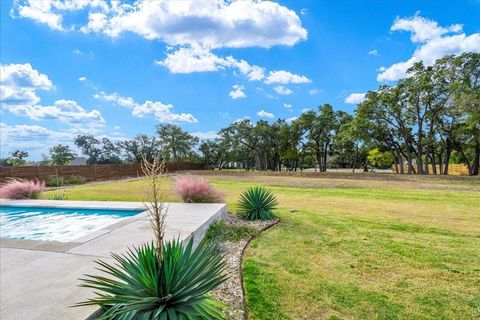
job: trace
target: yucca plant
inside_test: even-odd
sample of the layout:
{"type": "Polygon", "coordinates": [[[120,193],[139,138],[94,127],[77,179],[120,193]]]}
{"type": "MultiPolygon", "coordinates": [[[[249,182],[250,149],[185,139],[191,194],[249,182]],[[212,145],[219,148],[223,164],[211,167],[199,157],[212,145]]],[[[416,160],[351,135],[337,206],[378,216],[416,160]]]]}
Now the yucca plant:
{"type": "Polygon", "coordinates": [[[215,248],[203,242],[195,249],[193,237],[185,247],[179,240],[165,241],[165,219],[169,206],[163,201],[165,197],[161,188],[165,170],[165,162],[157,157],[150,163],[143,157],[142,169],[147,179],[147,193],[149,200],[146,206],[154,233],[155,242],[127,251],[125,255],[111,254],[116,263],[96,261],[99,267],[97,269],[107,275],[86,275],[81,286],[94,289],[96,297],[77,304],[77,306],[99,305],[104,312],[95,319],[106,320],[188,320],[199,319],[204,320],[223,319],[221,309],[223,305],[209,296],[209,292],[226,280],[224,273],[225,263],[221,255],[218,255],[215,248]]]}
{"type": "Polygon", "coordinates": [[[272,212],[276,207],[278,203],[275,197],[272,192],[264,188],[260,187],[254,187],[250,188],[241,195],[238,204],[239,213],[243,215],[245,219],[250,220],[269,220],[275,218],[272,212]]]}
{"type": "Polygon", "coordinates": [[[164,243],[162,254],[162,260],[158,258],[157,249],[153,243],[129,251],[123,255],[112,254],[117,264],[112,264],[102,261],[95,261],[99,266],[98,270],[114,278],[109,278],[99,275],[88,275],[83,280],[82,287],[93,288],[98,296],[76,305],[79,306],[98,305],[105,311],[96,319],[103,320],[119,319],[123,320],[144,319],[152,320],[157,319],[222,319],[222,304],[211,298],[207,293],[222,283],[226,278],[222,273],[224,266],[222,258],[213,251],[213,247],[202,244],[193,250],[193,240],[190,240],[187,246],[183,247],[181,241],[175,240],[164,243]]]}

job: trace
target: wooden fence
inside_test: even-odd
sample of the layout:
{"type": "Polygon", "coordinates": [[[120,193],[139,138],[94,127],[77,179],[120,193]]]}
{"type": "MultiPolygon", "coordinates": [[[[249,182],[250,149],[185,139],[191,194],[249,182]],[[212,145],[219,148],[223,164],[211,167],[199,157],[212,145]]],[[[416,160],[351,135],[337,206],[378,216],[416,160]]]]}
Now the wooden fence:
{"type": "MultiPolygon", "coordinates": [[[[64,177],[71,176],[83,176],[87,181],[110,180],[131,177],[135,177],[143,175],[140,164],[97,164],[95,165],[77,165],[55,166],[29,166],[7,167],[0,167],[0,181],[10,178],[35,179],[45,180],[53,176],[60,176],[64,177]]],[[[167,172],[171,172],[185,170],[202,170],[206,168],[203,164],[185,163],[167,163],[167,172]]]]}
{"type": "MultiPolygon", "coordinates": [[[[449,164],[448,169],[448,173],[449,175],[462,176],[468,176],[469,174],[467,166],[464,164],[449,164]]],[[[429,174],[432,175],[433,173],[433,169],[432,165],[429,165],[429,174]]],[[[403,168],[404,166],[404,172],[407,173],[408,171],[408,165],[404,163],[403,168]]],[[[438,165],[436,166],[437,172],[437,174],[440,174],[440,166],[438,165]]],[[[395,165],[392,166],[392,171],[395,172],[395,165]]],[[[414,165],[414,169],[416,170],[417,168],[415,164],[414,165]]]]}

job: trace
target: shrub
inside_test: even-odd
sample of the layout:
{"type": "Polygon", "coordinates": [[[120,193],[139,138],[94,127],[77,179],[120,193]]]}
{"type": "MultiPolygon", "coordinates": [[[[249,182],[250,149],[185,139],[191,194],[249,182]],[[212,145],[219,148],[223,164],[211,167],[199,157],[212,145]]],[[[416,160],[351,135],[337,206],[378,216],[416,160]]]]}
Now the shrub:
{"type": "Polygon", "coordinates": [[[0,198],[11,199],[38,199],[39,195],[45,188],[45,183],[40,181],[24,180],[14,179],[7,182],[0,186],[0,198]]]}
{"type": "Polygon", "coordinates": [[[82,287],[93,288],[98,297],[77,304],[78,306],[99,305],[105,312],[97,319],[223,319],[221,309],[223,305],[209,296],[207,293],[223,282],[226,278],[222,273],[225,265],[221,257],[217,255],[211,246],[207,246],[203,243],[193,250],[193,238],[185,248],[179,240],[164,243],[160,259],[154,244],[148,244],[134,250],[130,250],[124,255],[111,254],[117,263],[111,264],[101,261],[95,262],[100,266],[99,270],[115,278],[109,279],[99,275],[88,275],[83,281],[82,287]]]}
{"type": "Polygon", "coordinates": [[[58,176],[50,176],[45,182],[46,186],[49,187],[56,187],[63,186],[64,184],[64,177],[58,176]]]}
{"type": "Polygon", "coordinates": [[[59,187],[65,185],[73,185],[82,184],[86,183],[86,178],[82,176],[69,176],[65,177],[61,176],[50,176],[46,181],[46,186],[51,187],[59,187]]]}
{"type": "Polygon", "coordinates": [[[274,195],[268,190],[264,188],[260,187],[254,187],[249,189],[241,195],[238,203],[239,213],[243,215],[245,219],[250,220],[269,220],[274,218],[272,212],[276,207],[278,203],[274,195]]]}
{"type": "Polygon", "coordinates": [[[64,184],[67,185],[73,185],[82,184],[86,183],[86,178],[82,176],[68,176],[64,178],[64,184]]]}
{"type": "Polygon", "coordinates": [[[200,178],[188,177],[177,177],[175,184],[175,189],[177,193],[185,203],[220,203],[224,201],[223,194],[217,191],[209,182],[205,180],[200,178]]]}

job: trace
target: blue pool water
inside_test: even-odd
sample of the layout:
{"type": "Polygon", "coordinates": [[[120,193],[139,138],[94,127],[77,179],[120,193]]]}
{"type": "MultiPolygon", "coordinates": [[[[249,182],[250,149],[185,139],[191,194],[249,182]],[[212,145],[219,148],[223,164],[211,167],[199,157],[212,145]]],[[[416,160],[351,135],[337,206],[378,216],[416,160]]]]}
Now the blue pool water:
{"type": "Polygon", "coordinates": [[[8,238],[24,239],[67,242],[86,235],[107,226],[142,212],[139,210],[116,210],[94,209],[79,209],[28,207],[20,207],[0,206],[0,236],[8,238]]]}

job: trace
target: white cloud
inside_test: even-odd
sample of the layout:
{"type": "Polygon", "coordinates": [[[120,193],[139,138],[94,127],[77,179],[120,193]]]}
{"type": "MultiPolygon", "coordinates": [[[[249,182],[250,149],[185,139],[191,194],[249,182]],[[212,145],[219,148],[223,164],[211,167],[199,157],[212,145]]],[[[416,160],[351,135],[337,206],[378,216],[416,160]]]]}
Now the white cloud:
{"type": "Polygon", "coordinates": [[[77,48],[76,48],[72,50],[72,53],[79,57],[85,57],[89,59],[89,60],[93,60],[95,57],[93,51],[84,52],[77,48]]]}
{"type": "Polygon", "coordinates": [[[232,88],[233,89],[229,94],[229,95],[232,99],[245,98],[246,96],[243,90],[244,90],[244,86],[240,85],[236,84],[238,85],[233,85],[232,88]]]}
{"type": "Polygon", "coordinates": [[[225,60],[228,62],[224,64],[224,66],[229,67],[236,68],[251,81],[261,80],[265,77],[264,72],[265,74],[265,68],[255,65],[251,65],[247,62],[244,60],[237,60],[231,56],[228,56],[225,60]]]}
{"type": "Polygon", "coordinates": [[[263,110],[262,110],[258,112],[257,111],[257,116],[261,117],[270,118],[274,118],[274,114],[267,112],[263,110]]]}
{"type": "Polygon", "coordinates": [[[453,25],[445,28],[438,25],[437,21],[430,20],[417,15],[412,17],[406,18],[397,18],[391,28],[391,31],[406,31],[411,33],[411,42],[417,42],[422,43],[433,39],[438,38],[445,34],[453,32],[457,33],[462,31],[462,25],[458,24],[453,25]]]}
{"type": "Polygon", "coordinates": [[[133,98],[131,97],[124,97],[115,92],[111,94],[108,94],[103,91],[100,91],[100,92],[93,95],[94,98],[97,99],[111,102],[121,106],[132,108],[136,106],[137,104],[133,98]]]}
{"type": "Polygon", "coordinates": [[[54,131],[38,125],[8,125],[4,123],[0,123],[0,142],[2,146],[1,152],[4,156],[16,149],[20,149],[28,151],[30,153],[37,151],[39,156],[41,152],[47,151],[49,146],[60,143],[65,144],[71,143],[75,136],[72,132],[64,131],[54,131]]]}
{"type": "Polygon", "coordinates": [[[288,88],[287,88],[283,86],[276,86],[273,88],[276,93],[282,95],[289,95],[293,93],[293,91],[288,88]]]}
{"type": "Polygon", "coordinates": [[[50,90],[55,87],[46,74],[41,74],[29,64],[13,64],[1,65],[0,76],[0,89],[1,93],[0,97],[1,107],[6,110],[17,116],[24,116],[36,121],[45,120],[57,120],[61,122],[76,126],[80,125],[99,126],[105,122],[100,112],[96,110],[88,111],[78,105],[75,101],[62,99],[54,102],[54,104],[49,106],[39,105],[40,99],[36,94],[36,90],[50,90]]]}
{"type": "Polygon", "coordinates": [[[317,95],[321,92],[320,91],[319,89],[312,89],[307,92],[311,95],[317,95]]]}
{"type": "Polygon", "coordinates": [[[55,101],[53,105],[47,106],[22,104],[20,105],[5,105],[2,107],[17,116],[25,116],[33,120],[39,121],[42,120],[55,120],[72,125],[86,125],[94,127],[97,126],[101,126],[105,121],[98,110],[87,111],[76,102],[72,100],[65,100],[64,99],[55,101]]]}
{"type": "Polygon", "coordinates": [[[290,109],[288,110],[292,109],[292,105],[287,103],[284,103],[283,106],[288,109],[290,109]]]}
{"type": "Polygon", "coordinates": [[[204,132],[192,132],[191,135],[195,136],[201,139],[208,140],[212,140],[218,138],[218,135],[216,131],[208,131],[204,132]]]}
{"type": "Polygon", "coordinates": [[[167,54],[166,58],[162,61],[155,61],[156,64],[161,65],[169,69],[170,73],[182,73],[205,72],[217,71],[220,68],[225,65],[226,61],[212,53],[209,49],[197,46],[191,47],[180,48],[173,52],[167,54]]]}
{"type": "Polygon", "coordinates": [[[301,110],[303,114],[304,113],[311,111],[311,108],[304,108],[301,110]]]}
{"type": "Polygon", "coordinates": [[[345,100],[345,103],[353,104],[357,104],[362,103],[365,99],[365,93],[353,93],[349,95],[348,95],[345,100]]]}
{"type": "Polygon", "coordinates": [[[79,77],[78,80],[82,82],[87,80],[87,78],[83,76],[81,77],[79,77]]]}
{"type": "Polygon", "coordinates": [[[410,18],[396,19],[392,27],[392,31],[403,30],[411,32],[411,41],[419,44],[412,56],[408,60],[396,63],[388,67],[379,67],[381,73],[377,75],[377,81],[383,82],[388,81],[395,81],[405,77],[408,69],[416,62],[422,61],[427,65],[431,65],[438,59],[445,55],[454,54],[460,54],[466,52],[480,52],[480,33],[475,33],[468,35],[462,32],[462,26],[458,24],[447,27],[438,26],[437,22],[419,16],[415,16],[410,18]]]}
{"type": "Polygon", "coordinates": [[[137,103],[132,97],[124,97],[115,92],[110,94],[109,94],[102,91],[93,95],[94,98],[106,101],[125,107],[132,109],[132,115],[137,118],[150,117],[155,117],[159,122],[180,123],[194,123],[199,121],[191,114],[185,113],[176,114],[172,112],[173,106],[172,104],[165,104],[159,101],[152,101],[148,100],[141,104],[137,103]]]}
{"type": "Polygon", "coordinates": [[[304,83],[309,83],[312,81],[306,77],[302,75],[293,74],[293,73],[286,71],[282,70],[278,70],[276,71],[270,71],[268,76],[266,77],[265,82],[265,83],[269,84],[276,83],[282,84],[297,83],[295,84],[304,83]]]}
{"type": "Polygon", "coordinates": [[[290,117],[286,119],[287,124],[288,123],[292,123],[291,122],[296,120],[299,118],[296,116],[292,116],[294,117],[290,117]]]}
{"type": "Polygon", "coordinates": [[[0,74],[0,81],[1,85],[18,87],[31,88],[37,89],[48,90],[52,89],[53,85],[51,81],[47,75],[39,73],[37,70],[33,69],[29,63],[24,64],[11,64],[1,65],[0,74]]]}
{"type": "Polygon", "coordinates": [[[206,72],[212,72],[221,70],[228,68],[237,70],[251,81],[261,80],[265,77],[264,73],[265,68],[250,64],[244,60],[238,60],[230,56],[223,58],[218,56],[211,52],[209,48],[197,46],[177,48],[179,49],[169,52],[164,60],[159,60],[155,61],[156,64],[166,67],[172,73],[181,73],[206,72]]]}
{"type": "Polygon", "coordinates": [[[375,49],[370,51],[369,50],[368,54],[373,56],[377,56],[378,54],[378,50],[375,49]]]}
{"type": "Polygon", "coordinates": [[[54,87],[53,84],[47,75],[39,73],[37,70],[33,69],[30,64],[26,63],[27,64],[10,64],[0,65],[0,102],[3,104],[33,104],[38,103],[41,99],[36,95],[36,90],[50,90],[54,87]]]}
{"type": "Polygon", "coordinates": [[[160,1],[139,1],[130,5],[112,6],[109,14],[102,13],[89,16],[89,23],[82,31],[102,32],[112,37],[117,37],[124,32],[132,32],[150,40],[160,40],[170,45],[200,45],[212,48],[227,47],[239,48],[256,46],[269,47],[276,45],[292,45],[307,38],[307,32],[302,26],[299,17],[291,10],[274,2],[240,1],[209,1],[205,2],[191,1],[174,2],[160,1]]]}
{"type": "Polygon", "coordinates": [[[10,13],[12,17],[16,18],[20,17],[32,19],[38,23],[46,25],[52,29],[62,31],[66,31],[74,29],[74,26],[66,27],[63,26],[63,17],[68,12],[75,11],[79,11],[87,8],[98,9],[105,11],[109,9],[105,2],[100,0],[76,0],[68,1],[46,0],[16,0],[14,2],[14,6],[10,13]]]}
{"type": "Polygon", "coordinates": [[[258,2],[253,0],[239,1],[161,1],[146,1],[122,2],[112,1],[110,7],[106,2],[97,0],[70,1],[64,2],[51,0],[33,1],[16,1],[11,16],[28,18],[46,25],[55,30],[68,30],[75,29],[86,33],[91,32],[101,32],[110,37],[115,38],[126,32],[134,33],[148,40],[159,40],[171,45],[194,45],[198,44],[212,48],[229,47],[233,48],[248,47],[269,47],[277,45],[286,45],[291,46],[307,38],[307,30],[302,27],[301,20],[295,12],[277,3],[269,1],[258,2]],[[67,27],[63,25],[63,18],[72,11],[85,10],[88,6],[88,23],[76,26],[72,25],[67,27]]]}
{"type": "Polygon", "coordinates": [[[199,121],[192,115],[185,113],[176,114],[172,112],[173,105],[169,104],[164,104],[160,102],[155,102],[147,100],[143,104],[135,106],[132,111],[132,115],[139,118],[148,117],[154,116],[159,122],[176,123],[195,123],[199,121]]]}
{"type": "Polygon", "coordinates": [[[4,156],[17,149],[26,150],[29,154],[29,158],[39,159],[41,154],[47,152],[50,147],[59,143],[69,145],[76,149],[73,143],[74,138],[79,134],[90,134],[95,133],[96,137],[101,138],[106,137],[113,140],[121,140],[126,139],[121,134],[114,137],[104,135],[94,129],[90,128],[74,127],[63,130],[54,130],[46,128],[42,126],[34,125],[9,125],[4,123],[0,123],[0,143],[2,147],[0,150],[3,157],[4,156]]]}

